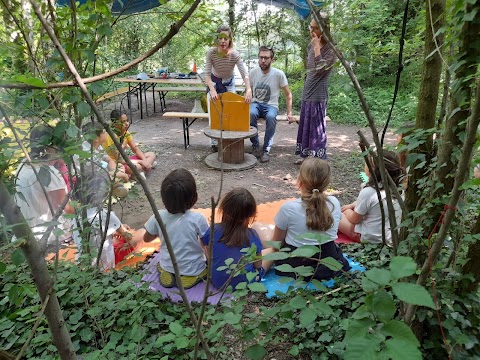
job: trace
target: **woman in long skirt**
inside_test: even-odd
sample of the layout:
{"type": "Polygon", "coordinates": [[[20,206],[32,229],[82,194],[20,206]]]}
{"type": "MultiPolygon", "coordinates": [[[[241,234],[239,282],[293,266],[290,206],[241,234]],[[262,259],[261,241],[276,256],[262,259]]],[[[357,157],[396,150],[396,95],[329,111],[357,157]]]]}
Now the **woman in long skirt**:
{"type": "MultiPolygon", "coordinates": [[[[313,18],[309,26],[311,41],[308,47],[307,70],[307,74],[304,86],[302,99],[300,119],[295,154],[300,156],[294,164],[301,164],[306,157],[318,157],[322,159],[326,159],[327,138],[326,131],[326,110],[328,98],[328,84],[336,58],[332,48],[323,38],[319,26],[313,18]]],[[[319,14],[325,21],[325,26],[327,26],[327,19],[326,14],[319,14]]]]}

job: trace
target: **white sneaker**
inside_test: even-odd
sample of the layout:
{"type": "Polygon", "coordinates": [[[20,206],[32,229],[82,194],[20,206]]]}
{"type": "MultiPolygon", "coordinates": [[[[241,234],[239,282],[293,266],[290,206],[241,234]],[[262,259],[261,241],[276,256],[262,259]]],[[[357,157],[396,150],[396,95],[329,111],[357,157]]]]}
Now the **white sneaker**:
{"type": "Polygon", "coordinates": [[[151,167],[153,169],[155,169],[158,164],[157,161],[154,161],[151,167]]]}

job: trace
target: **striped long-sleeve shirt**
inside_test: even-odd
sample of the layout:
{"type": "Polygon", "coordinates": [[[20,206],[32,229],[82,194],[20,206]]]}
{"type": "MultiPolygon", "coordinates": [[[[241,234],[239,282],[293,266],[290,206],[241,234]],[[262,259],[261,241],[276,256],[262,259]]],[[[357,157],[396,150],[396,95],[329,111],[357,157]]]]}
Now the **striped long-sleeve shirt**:
{"type": "Polygon", "coordinates": [[[336,57],[331,46],[329,44],[325,44],[320,51],[320,55],[316,57],[315,56],[313,47],[309,44],[307,62],[307,73],[303,91],[302,101],[311,101],[322,102],[328,100],[328,82],[332,72],[333,66],[336,60],[336,57]]]}
{"type": "Polygon", "coordinates": [[[240,73],[243,79],[247,76],[247,72],[243,62],[238,51],[233,50],[227,55],[219,54],[217,47],[208,49],[206,57],[206,61],[205,72],[208,77],[212,74],[219,78],[224,79],[231,79],[234,75],[234,68],[236,64],[240,73]]]}

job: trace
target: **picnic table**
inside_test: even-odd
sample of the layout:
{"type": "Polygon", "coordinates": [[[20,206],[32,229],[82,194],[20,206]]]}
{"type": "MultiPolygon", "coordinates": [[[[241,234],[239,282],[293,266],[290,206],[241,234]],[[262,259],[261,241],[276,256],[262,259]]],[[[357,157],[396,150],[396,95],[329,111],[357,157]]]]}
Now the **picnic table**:
{"type": "MultiPolygon", "coordinates": [[[[206,92],[206,86],[200,77],[190,78],[151,78],[144,80],[137,79],[136,76],[129,77],[115,78],[113,82],[128,83],[128,90],[126,93],[128,108],[131,109],[131,96],[136,95],[139,102],[140,118],[143,119],[143,105],[145,102],[145,110],[146,116],[148,116],[147,99],[147,93],[152,91],[154,106],[154,113],[156,110],[155,93],[158,93],[159,97],[160,107],[161,112],[166,111],[166,103],[165,98],[168,92],[206,92]]],[[[236,81],[236,84],[241,85],[241,81],[236,81]]],[[[243,90],[243,88],[239,88],[238,90],[243,90]]]]}

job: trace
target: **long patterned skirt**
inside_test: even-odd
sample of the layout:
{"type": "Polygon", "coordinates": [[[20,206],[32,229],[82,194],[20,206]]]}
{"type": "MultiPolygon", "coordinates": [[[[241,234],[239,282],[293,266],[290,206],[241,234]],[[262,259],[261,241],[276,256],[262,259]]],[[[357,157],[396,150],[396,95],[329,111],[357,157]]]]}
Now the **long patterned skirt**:
{"type": "Polygon", "coordinates": [[[325,118],[326,112],[326,102],[302,101],[300,118],[300,122],[298,130],[295,154],[299,155],[303,158],[310,157],[318,157],[325,160],[327,156],[326,151],[327,145],[326,122],[325,118]]]}

